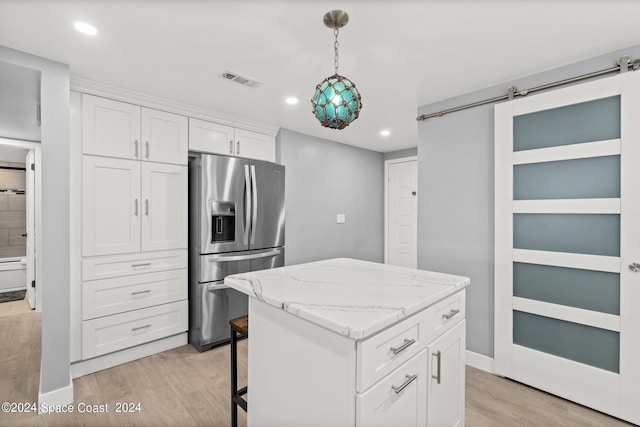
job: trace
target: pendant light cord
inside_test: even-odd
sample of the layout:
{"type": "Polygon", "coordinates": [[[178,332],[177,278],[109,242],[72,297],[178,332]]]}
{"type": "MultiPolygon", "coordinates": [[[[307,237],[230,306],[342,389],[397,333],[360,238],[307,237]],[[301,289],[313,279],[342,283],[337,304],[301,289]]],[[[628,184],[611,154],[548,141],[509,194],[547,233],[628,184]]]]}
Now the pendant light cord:
{"type": "Polygon", "coordinates": [[[339,45],[338,38],[339,30],[338,28],[334,28],[334,34],[335,38],[334,47],[334,64],[335,74],[338,75],[339,55],[338,51],[339,45]]]}

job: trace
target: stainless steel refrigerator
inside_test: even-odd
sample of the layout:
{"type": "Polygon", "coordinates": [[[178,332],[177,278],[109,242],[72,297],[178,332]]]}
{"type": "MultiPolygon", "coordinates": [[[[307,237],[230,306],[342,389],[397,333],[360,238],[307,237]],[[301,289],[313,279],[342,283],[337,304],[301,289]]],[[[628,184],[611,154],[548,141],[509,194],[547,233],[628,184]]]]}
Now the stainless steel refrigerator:
{"type": "Polygon", "coordinates": [[[284,166],[266,162],[217,155],[201,154],[191,159],[189,165],[189,189],[190,307],[189,337],[191,344],[201,352],[229,341],[229,319],[247,314],[247,296],[224,285],[223,280],[227,275],[283,266],[285,250],[284,245],[284,193],[285,171],[284,166]]]}

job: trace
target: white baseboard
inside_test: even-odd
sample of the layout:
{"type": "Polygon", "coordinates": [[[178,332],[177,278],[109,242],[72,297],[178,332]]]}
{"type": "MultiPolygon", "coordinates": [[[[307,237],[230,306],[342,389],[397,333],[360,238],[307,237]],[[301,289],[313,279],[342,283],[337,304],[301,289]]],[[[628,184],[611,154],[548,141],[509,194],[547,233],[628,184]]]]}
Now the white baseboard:
{"type": "Polygon", "coordinates": [[[48,408],[59,406],[64,406],[72,404],[74,400],[73,393],[73,382],[70,374],[69,379],[69,385],[43,394],[39,389],[38,402],[38,413],[40,414],[51,411],[48,408]]]}
{"type": "Polygon", "coordinates": [[[122,364],[168,350],[188,344],[188,338],[187,333],[180,334],[112,353],[83,361],[76,362],[71,365],[71,374],[73,379],[122,364]]]}
{"type": "Polygon", "coordinates": [[[490,357],[466,350],[466,365],[494,374],[494,359],[490,357]]]}

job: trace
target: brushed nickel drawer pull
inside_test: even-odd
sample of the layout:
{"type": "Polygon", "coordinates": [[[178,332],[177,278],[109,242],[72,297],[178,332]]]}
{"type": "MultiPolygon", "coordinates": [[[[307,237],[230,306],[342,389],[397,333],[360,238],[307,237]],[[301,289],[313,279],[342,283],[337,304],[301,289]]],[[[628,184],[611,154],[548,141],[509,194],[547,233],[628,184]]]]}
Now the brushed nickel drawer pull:
{"type": "Polygon", "coordinates": [[[404,344],[403,344],[399,347],[390,347],[390,350],[395,354],[397,354],[401,352],[407,348],[415,343],[416,342],[415,338],[410,340],[405,338],[404,340],[404,344]]]}
{"type": "Polygon", "coordinates": [[[437,362],[436,375],[432,375],[432,378],[437,380],[437,384],[441,384],[441,353],[442,352],[438,351],[436,353],[432,353],[432,355],[437,357],[437,362]]]}
{"type": "Polygon", "coordinates": [[[142,291],[139,291],[131,292],[131,295],[137,295],[149,293],[152,291],[150,290],[146,290],[142,291]]]}
{"type": "Polygon", "coordinates": [[[143,326],[132,328],[131,330],[132,332],[136,332],[136,331],[144,329],[149,328],[153,325],[150,324],[148,324],[143,326]]]}
{"type": "Polygon", "coordinates": [[[460,313],[460,310],[458,309],[451,309],[449,313],[447,314],[443,314],[442,317],[447,320],[451,319],[453,317],[459,313],[460,313]]]}
{"type": "Polygon", "coordinates": [[[395,392],[397,394],[401,393],[404,389],[414,381],[417,379],[417,374],[411,375],[406,374],[406,378],[407,378],[404,383],[399,386],[393,385],[391,386],[392,388],[395,392]]]}
{"type": "Polygon", "coordinates": [[[146,263],[132,264],[131,267],[134,267],[149,266],[153,263],[149,262],[148,262],[146,263]]]}

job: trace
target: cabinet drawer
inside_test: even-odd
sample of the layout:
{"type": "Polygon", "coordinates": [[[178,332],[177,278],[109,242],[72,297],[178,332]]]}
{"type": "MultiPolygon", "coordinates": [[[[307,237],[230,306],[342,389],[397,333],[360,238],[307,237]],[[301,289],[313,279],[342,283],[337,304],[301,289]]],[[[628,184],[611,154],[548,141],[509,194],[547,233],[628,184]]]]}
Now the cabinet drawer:
{"type": "Polygon", "coordinates": [[[161,272],[90,281],[83,283],[82,296],[82,310],[83,320],[95,318],[187,299],[188,286],[187,279],[187,269],[180,269],[161,272]]]}
{"type": "Polygon", "coordinates": [[[356,425],[364,427],[375,426],[425,426],[427,419],[427,394],[428,380],[427,375],[428,351],[424,349],[385,377],[364,393],[358,393],[356,400],[356,425]]]}
{"type": "Polygon", "coordinates": [[[425,347],[428,343],[463,319],[465,315],[465,291],[463,290],[452,295],[434,304],[423,311],[412,316],[368,339],[358,342],[358,360],[357,391],[363,391],[398,367],[425,347]]]}
{"type": "Polygon", "coordinates": [[[82,325],[83,353],[83,359],[87,359],[187,331],[188,327],[188,300],[176,302],[125,313],[84,321],[82,325]]]}
{"type": "Polygon", "coordinates": [[[148,252],[99,257],[87,258],[83,259],[82,264],[82,280],[84,281],[124,276],[135,274],[147,273],[175,269],[188,268],[188,252],[185,248],[180,250],[148,252]]]}

